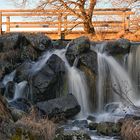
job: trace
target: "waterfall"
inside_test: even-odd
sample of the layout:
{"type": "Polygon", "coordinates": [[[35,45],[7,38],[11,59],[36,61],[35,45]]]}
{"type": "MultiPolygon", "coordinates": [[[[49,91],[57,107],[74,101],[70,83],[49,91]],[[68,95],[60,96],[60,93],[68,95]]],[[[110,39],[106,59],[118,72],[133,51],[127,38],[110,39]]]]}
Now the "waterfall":
{"type": "Polygon", "coordinates": [[[16,82],[15,89],[14,99],[13,100],[17,99],[18,98],[27,98],[27,96],[24,92],[24,90],[27,84],[27,81],[23,81],[19,83],[17,84],[16,82]]]}
{"type": "MultiPolygon", "coordinates": [[[[115,102],[121,100],[121,98],[125,98],[129,103],[130,99],[133,103],[135,103],[136,97],[136,91],[135,91],[129,75],[123,67],[111,56],[109,56],[104,53],[102,53],[98,52],[98,110],[100,113],[103,109],[105,104],[109,102],[115,102]],[[105,102],[104,100],[106,92],[106,90],[109,92],[111,92],[112,96],[111,100],[108,99],[108,102],[105,102]],[[110,86],[108,87],[106,87],[106,82],[110,82],[110,86]],[[110,88],[108,90],[105,88],[110,88]],[[109,81],[106,79],[109,78],[109,81]],[[117,95],[118,93],[119,95],[119,96],[117,95]]],[[[109,98],[109,97],[105,97],[107,98],[109,98]]]]}
{"type": "MultiPolygon", "coordinates": [[[[139,93],[140,89],[140,42],[139,44],[135,44],[131,46],[130,52],[128,56],[128,61],[127,59],[128,63],[128,72],[130,76],[133,81],[134,88],[136,89],[137,94],[138,98],[137,96],[138,99],[140,96],[138,93],[139,93]]],[[[140,105],[139,101],[134,102],[138,105],[140,105]]]]}
{"type": "MultiPolygon", "coordinates": [[[[77,63],[79,58],[76,58],[73,66],[70,66],[65,56],[66,49],[61,49],[63,50],[57,50],[49,51],[45,53],[40,57],[38,61],[33,63],[32,67],[28,70],[30,72],[31,76],[35,74],[44,67],[44,66],[50,57],[54,54],[55,54],[61,58],[65,63],[66,70],[68,83],[68,93],[72,93],[74,95],[81,107],[81,111],[78,116],[78,117],[82,117],[89,113],[89,104],[88,97],[89,93],[87,84],[86,83],[86,78],[83,72],[76,68],[77,63]]],[[[27,98],[27,95],[24,94],[27,83],[27,81],[23,81],[19,83],[15,83],[15,88],[14,99],[21,98],[27,98]]],[[[10,74],[4,77],[3,84],[6,85],[9,81],[13,81],[15,75],[15,71],[10,74]]],[[[31,92],[30,94],[32,94],[31,92]]]]}
{"type": "Polygon", "coordinates": [[[89,100],[88,97],[89,93],[85,75],[83,75],[85,74],[74,66],[77,65],[78,58],[76,59],[74,64],[76,65],[70,66],[65,56],[66,49],[62,49],[64,50],[56,50],[55,49],[54,54],[58,55],[65,63],[65,66],[67,71],[67,75],[69,87],[69,93],[72,93],[76,98],[81,107],[81,111],[79,115],[78,116],[78,117],[82,117],[86,115],[90,112],[89,109],[89,102],[88,104],[89,100]]]}
{"type": "Polygon", "coordinates": [[[13,81],[14,78],[16,73],[16,70],[15,70],[9,74],[5,76],[2,82],[5,87],[7,83],[11,81],[13,81]]]}

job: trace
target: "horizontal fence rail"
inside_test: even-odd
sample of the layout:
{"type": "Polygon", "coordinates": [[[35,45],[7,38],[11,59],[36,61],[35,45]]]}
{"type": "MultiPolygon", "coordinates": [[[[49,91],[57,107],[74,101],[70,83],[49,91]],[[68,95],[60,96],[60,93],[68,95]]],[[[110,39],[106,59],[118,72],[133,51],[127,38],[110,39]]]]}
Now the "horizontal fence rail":
{"type": "MultiPolygon", "coordinates": [[[[14,32],[18,31],[19,32],[44,32],[47,34],[51,34],[51,33],[55,34],[60,38],[63,36],[70,34],[79,33],[84,33],[83,26],[83,21],[76,17],[71,11],[61,10],[47,9],[49,10],[34,10],[28,9],[24,10],[22,9],[14,10],[16,9],[12,10],[8,9],[10,10],[0,10],[0,34],[5,33],[14,32]]],[[[124,30],[124,31],[132,29],[131,28],[131,15],[135,14],[130,10],[132,9],[122,8],[118,8],[116,9],[95,9],[93,12],[93,26],[95,27],[95,31],[98,32],[118,32],[124,30]]],[[[77,8],[77,13],[78,11],[80,15],[80,11],[77,8]]]]}

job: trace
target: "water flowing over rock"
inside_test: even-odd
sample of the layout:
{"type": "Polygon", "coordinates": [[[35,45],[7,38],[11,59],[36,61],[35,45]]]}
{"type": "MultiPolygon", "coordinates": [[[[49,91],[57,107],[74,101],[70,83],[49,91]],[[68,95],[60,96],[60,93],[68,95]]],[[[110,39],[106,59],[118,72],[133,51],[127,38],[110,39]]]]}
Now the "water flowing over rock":
{"type": "Polygon", "coordinates": [[[130,48],[131,44],[129,40],[125,39],[119,39],[117,40],[108,41],[98,42],[93,42],[91,43],[92,45],[91,49],[93,50],[100,49],[101,54],[102,53],[104,52],[109,55],[115,55],[122,54],[126,54],[130,52],[130,48]]]}
{"type": "Polygon", "coordinates": [[[63,80],[65,73],[65,67],[64,63],[58,56],[53,54],[48,60],[45,65],[37,74],[33,76],[30,82],[31,82],[32,87],[33,101],[36,102],[43,101],[51,99],[58,97],[60,97],[61,93],[62,93],[63,89],[61,89],[64,81],[63,80]]]}
{"type": "Polygon", "coordinates": [[[41,110],[45,112],[48,116],[49,118],[56,117],[60,118],[63,117],[67,118],[75,116],[76,114],[80,112],[80,107],[76,99],[73,95],[69,94],[68,95],[63,97],[50,100],[45,102],[41,102],[37,103],[37,107],[41,110]]]}
{"type": "Polygon", "coordinates": [[[43,35],[39,34],[29,34],[13,33],[9,33],[11,34],[7,34],[0,37],[0,79],[3,78],[4,75],[11,72],[20,64],[24,61],[31,60],[36,60],[39,55],[41,55],[41,53],[42,51],[47,49],[48,48],[52,48],[52,44],[50,39],[47,37],[43,35]],[[39,50],[41,51],[38,51],[39,50]]]}
{"type": "Polygon", "coordinates": [[[88,38],[86,37],[81,37],[76,39],[75,39],[70,42],[67,47],[66,57],[70,65],[73,65],[75,58],[79,55],[90,50],[90,42],[88,38]]]}

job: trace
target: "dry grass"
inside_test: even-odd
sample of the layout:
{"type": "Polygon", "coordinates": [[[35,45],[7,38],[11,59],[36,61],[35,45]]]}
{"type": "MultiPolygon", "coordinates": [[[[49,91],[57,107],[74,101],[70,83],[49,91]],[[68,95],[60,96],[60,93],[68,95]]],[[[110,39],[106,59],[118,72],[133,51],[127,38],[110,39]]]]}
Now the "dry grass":
{"type": "Polygon", "coordinates": [[[21,120],[17,121],[16,125],[26,129],[34,136],[40,136],[45,140],[53,140],[55,135],[56,125],[57,124],[55,124],[50,120],[47,119],[49,118],[45,118],[41,119],[37,117],[35,109],[32,109],[32,110],[29,116],[25,117],[24,116],[21,120]]]}

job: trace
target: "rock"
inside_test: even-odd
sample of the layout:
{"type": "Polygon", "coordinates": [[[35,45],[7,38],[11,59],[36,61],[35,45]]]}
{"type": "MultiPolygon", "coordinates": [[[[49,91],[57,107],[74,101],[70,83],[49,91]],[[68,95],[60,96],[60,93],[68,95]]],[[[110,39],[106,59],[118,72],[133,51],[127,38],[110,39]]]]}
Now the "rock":
{"type": "Polygon", "coordinates": [[[69,43],[67,48],[66,57],[68,61],[70,64],[71,65],[73,65],[73,63],[77,56],[83,53],[85,53],[89,51],[90,49],[90,42],[88,38],[86,37],[80,37],[78,38],[77,38],[73,40],[69,43]]]}
{"type": "Polygon", "coordinates": [[[15,83],[13,81],[9,81],[6,86],[5,93],[4,91],[4,96],[9,100],[13,99],[15,91],[15,83]]]}
{"type": "Polygon", "coordinates": [[[105,106],[104,109],[106,112],[113,113],[117,110],[116,109],[120,108],[120,103],[119,102],[117,103],[110,103],[105,106]]]}
{"type": "Polygon", "coordinates": [[[76,120],[72,122],[72,123],[73,128],[75,126],[81,128],[88,128],[88,124],[87,120],[76,120]]]}
{"type": "Polygon", "coordinates": [[[96,117],[94,116],[89,115],[87,118],[87,120],[94,122],[96,119],[96,117]]]}
{"type": "Polygon", "coordinates": [[[27,40],[23,34],[19,33],[9,33],[11,34],[7,34],[0,36],[0,49],[1,47],[0,56],[0,79],[2,79],[4,75],[5,75],[12,72],[18,65],[26,60],[36,60],[37,58],[40,54],[32,47],[31,43],[27,40]]]}
{"type": "Polygon", "coordinates": [[[125,39],[117,39],[119,40],[108,41],[104,42],[106,41],[101,42],[91,43],[93,44],[91,48],[93,50],[94,50],[98,48],[100,51],[100,52],[104,53],[102,52],[106,52],[108,55],[125,54],[129,53],[131,44],[129,40],[125,39]]]}
{"type": "Polygon", "coordinates": [[[96,130],[98,125],[96,122],[90,122],[88,126],[90,130],[96,130]]]}
{"type": "Polygon", "coordinates": [[[120,135],[121,128],[121,124],[120,123],[106,122],[101,122],[97,125],[97,129],[96,127],[98,133],[103,134],[101,135],[112,136],[120,135]]]}
{"type": "Polygon", "coordinates": [[[63,131],[65,132],[61,133],[56,134],[55,138],[53,139],[56,140],[91,140],[90,136],[84,131],[80,130],[74,131],[70,130],[66,130],[68,131],[63,131]]]}
{"type": "Polygon", "coordinates": [[[96,53],[93,51],[88,51],[88,52],[81,54],[79,58],[79,64],[80,66],[83,65],[90,69],[94,74],[97,74],[98,72],[98,64],[97,57],[97,53],[96,53]]]}
{"type": "Polygon", "coordinates": [[[30,69],[32,68],[33,64],[33,63],[29,61],[27,61],[23,62],[19,67],[17,67],[15,76],[14,81],[16,81],[18,83],[24,80],[28,81],[31,75],[31,73],[30,69]]]}
{"type": "Polygon", "coordinates": [[[75,116],[76,114],[80,112],[80,107],[76,99],[73,95],[69,94],[68,95],[60,98],[53,99],[48,101],[42,102],[37,103],[37,107],[41,110],[42,110],[46,113],[49,118],[55,117],[59,117],[57,118],[64,116],[62,117],[69,118],[75,116]]]}
{"type": "Polygon", "coordinates": [[[27,113],[29,113],[31,109],[32,104],[31,104],[29,100],[22,98],[18,98],[13,101],[9,102],[9,106],[11,109],[11,107],[16,109],[19,110],[23,111],[27,113]]]}
{"type": "Polygon", "coordinates": [[[33,102],[37,102],[44,101],[51,99],[53,99],[57,97],[61,97],[59,96],[62,95],[64,89],[63,87],[64,83],[65,69],[65,65],[64,63],[57,55],[53,54],[48,60],[43,68],[36,74],[32,77],[32,80],[30,84],[32,85],[33,102]]]}
{"type": "Polygon", "coordinates": [[[48,49],[52,49],[53,47],[53,45],[51,39],[43,34],[39,33],[35,34],[27,34],[26,32],[25,37],[37,51],[42,51],[40,52],[47,50],[48,49]]]}
{"type": "Polygon", "coordinates": [[[25,116],[27,116],[27,113],[21,110],[17,109],[13,107],[8,108],[11,110],[11,114],[13,119],[15,122],[19,120],[25,116]]]}
{"type": "Polygon", "coordinates": [[[64,49],[67,45],[69,42],[70,41],[64,40],[58,39],[60,40],[53,41],[53,47],[56,49],[64,49]]]}

